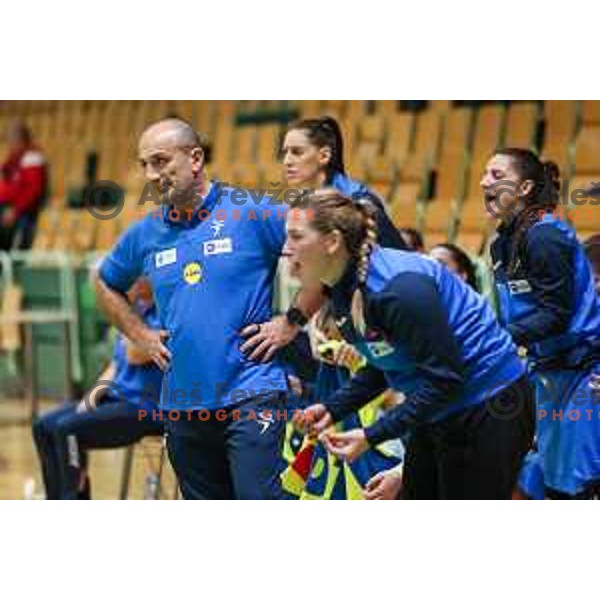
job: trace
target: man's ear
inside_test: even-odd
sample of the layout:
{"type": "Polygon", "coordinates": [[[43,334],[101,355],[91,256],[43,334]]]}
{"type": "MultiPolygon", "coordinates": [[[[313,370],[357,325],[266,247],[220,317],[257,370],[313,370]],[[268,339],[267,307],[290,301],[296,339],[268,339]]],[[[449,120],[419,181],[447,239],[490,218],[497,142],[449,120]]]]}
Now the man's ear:
{"type": "Polygon", "coordinates": [[[533,191],[534,187],[534,183],[532,180],[528,179],[523,181],[522,181],[520,185],[521,191],[523,196],[527,196],[533,191]]]}
{"type": "Polygon", "coordinates": [[[195,175],[203,171],[204,165],[204,153],[202,149],[196,146],[191,152],[192,166],[192,170],[195,175]]]}

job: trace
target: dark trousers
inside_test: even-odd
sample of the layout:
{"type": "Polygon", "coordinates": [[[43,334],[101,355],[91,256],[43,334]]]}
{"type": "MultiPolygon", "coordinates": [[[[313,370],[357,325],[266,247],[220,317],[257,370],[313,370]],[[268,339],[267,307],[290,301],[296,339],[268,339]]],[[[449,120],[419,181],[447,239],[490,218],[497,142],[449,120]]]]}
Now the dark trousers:
{"type": "Polygon", "coordinates": [[[586,487],[582,492],[572,495],[546,487],[545,490],[545,498],[552,500],[596,500],[600,499],[600,482],[594,482],[586,487]]]}
{"type": "Polygon", "coordinates": [[[191,413],[191,420],[184,419],[185,411],[179,421],[166,420],[168,453],[184,499],[284,499],[285,495],[281,487],[280,475],[285,467],[282,455],[285,427],[285,417],[282,412],[287,409],[287,417],[291,419],[293,410],[286,406],[284,395],[276,400],[254,398],[222,411],[223,420],[217,418],[217,411],[211,411],[209,419],[202,421],[197,417],[203,413],[191,413]],[[263,411],[271,411],[271,418],[263,411]]]}
{"type": "Polygon", "coordinates": [[[90,494],[86,471],[87,465],[87,451],[93,449],[117,448],[133,444],[148,435],[163,435],[163,423],[152,419],[152,410],[157,408],[154,404],[126,402],[113,400],[107,397],[95,410],[79,414],[76,409],[77,402],[69,402],[39,417],[33,424],[33,435],[40,461],[47,499],[88,499],[90,494]],[[139,418],[139,409],[147,410],[147,415],[144,419],[139,418]]]}
{"type": "MultiPolygon", "coordinates": [[[[22,250],[31,248],[35,233],[38,215],[36,214],[25,214],[20,216],[12,227],[6,227],[0,224],[0,250],[9,251],[13,249],[18,249],[22,250]]],[[[6,207],[0,204],[0,217],[6,207]]]]}
{"type": "Polygon", "coordinates": [[[465,410],[442,421],[421,426],[411,436],[406,451],[404,474],[403,499],[511,499],[521,461],[531,445],[534,430],[533,395],[528,379],[523,377],[490,398],[488,402],[465,410]]]}

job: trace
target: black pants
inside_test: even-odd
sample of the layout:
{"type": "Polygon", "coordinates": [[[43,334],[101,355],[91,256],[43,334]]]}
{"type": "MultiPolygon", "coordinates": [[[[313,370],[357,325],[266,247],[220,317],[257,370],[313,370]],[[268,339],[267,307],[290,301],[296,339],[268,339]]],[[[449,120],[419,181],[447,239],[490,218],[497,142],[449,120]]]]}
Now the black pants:
{"type": "Polygon", "coordinates": [[[546,487],[545,490],[545,495],[546,499],[555,500],[595,500],[600,499],[600,482],[594,482],[588,486],[581,492],[577,494],[571,495],[546,487]]]}
{"type": "MultiPolygon", "coordinates": [[[[13,249],[18,249],[23,250],[31,248],[36,228],[37,218],[37,214],[23,214],[10,228],[0,224],[0,250],[5,251],[10,251],[13,249]]],[[[0,205],[0,218],[7,207],[0,204],[0,205]]]]}
{"type": "Polygon", "coordinates": [[[534,428],[533,393],[528,380],[525,376],[492,396],[488,402],[465,410],[442,421],[417,428],[408,443],[405,461],[403,493],[403,499],[510,499],[512,494],[521,462],[532,441],[534,428]]]}

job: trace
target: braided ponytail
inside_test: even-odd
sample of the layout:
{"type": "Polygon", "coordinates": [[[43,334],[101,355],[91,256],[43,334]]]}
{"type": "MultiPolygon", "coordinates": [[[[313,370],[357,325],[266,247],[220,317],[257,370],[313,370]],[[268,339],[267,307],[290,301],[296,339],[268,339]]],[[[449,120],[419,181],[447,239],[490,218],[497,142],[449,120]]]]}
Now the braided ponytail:
{"type": "Polygon", "coordinates": [[[365,333],[366,327],[364,312],[364,295],[363,291],[366,283],[367,278],[370,255],[377,240],[377,225],[375,220],[373,207],[370,201],[365,199],[359,199],[356,205],[362,217],[364,232],[364,236],[357,257],[357,272],[358,286],[353,295],[351,306],[351,314],[354,327],[361,336],[365,333]]]}
{"type": "Polygon", "coordinates": [[[360,247],[358,258],[358,275],[359,285],[363,285],[366,281],[369,259],[372,250],[377,240],[377,226],[372,205],[370,201],[366,199],[359,199],[356,205],[361,214],[363,220],[365,237],[360,247]]]}

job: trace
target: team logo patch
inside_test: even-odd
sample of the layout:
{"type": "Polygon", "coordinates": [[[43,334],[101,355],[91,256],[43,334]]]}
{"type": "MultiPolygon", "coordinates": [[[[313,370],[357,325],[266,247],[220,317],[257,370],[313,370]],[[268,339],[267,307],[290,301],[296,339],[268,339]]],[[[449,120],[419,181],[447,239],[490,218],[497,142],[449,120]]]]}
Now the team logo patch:
{"type": "Polygon", "coordinates": [[[214,237],[218,237],[221,235],[221,231],[222,229],[225,225],[224,221],[214,219],[210,226],[214,237]]]}
{"type": "Polygon", "coordinates": [[[372,355],[376,358],[380,358],[391,354],[394,352],[394,348],[389,344],[385,341],[380,341],[376,342],[372,342],[366,344],[368,348],[372,355]]]}
{"type": "Polygon", "coordinates": [[[372,328],[365,331],[364,337],[366,345],[372,355],[376,358],[380,358],[393,353],[394,349],[387,341],[382,333],[376,329],[372,328]]]}
{"type": "Polygon", "coordinates": [[[203,247],[205,257],[206,256],[228,253],[230,253],[233,251],[232,242],[232,238],[222,238],[204,242],[203,247]]]}
{"type": "Polygon", "coordinates": [[[531,292],[532,290],[531,286],[527,280],[514,280],[507,283],[509,290],[512,295],[517,295],[531,292]]]}
{"type": "Polygon", "coordinates": [[[155,264],[156,268],[159,268],[171,264],[175,263],[177,259],[176,248],[172,248],[160,252],[155,255],[155,264]]]}
{"type": "Polygon", "coordinates": [[[191,285],[194,285],[198,283],[202,280],[203,273],[202,266],[197,262],[192,262],[185,265],[183,273],[183,277],[186,282],[191,285]]]}

